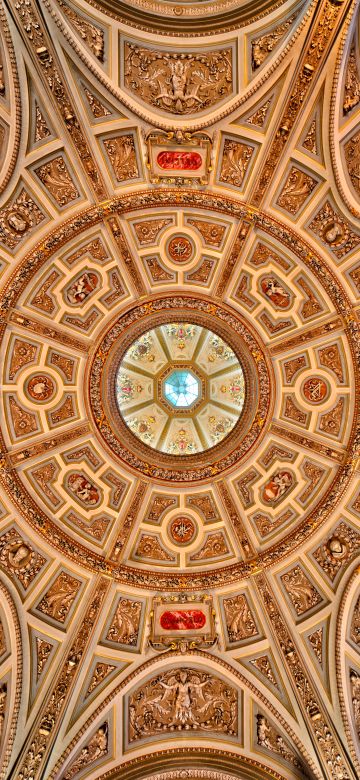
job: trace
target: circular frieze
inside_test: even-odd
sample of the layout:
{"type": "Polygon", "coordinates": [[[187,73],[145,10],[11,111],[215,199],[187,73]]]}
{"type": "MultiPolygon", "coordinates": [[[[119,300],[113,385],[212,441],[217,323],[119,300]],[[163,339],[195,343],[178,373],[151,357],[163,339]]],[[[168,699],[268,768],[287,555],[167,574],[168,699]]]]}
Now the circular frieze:
{"type": "Polygon", "coordinates": [[[198,296],[166,296],[130,309],[118,318],[101,338],[89,368],[89,403],[98,435],[114,454],[134,469],[161,481],[184,482],[212,479],[214,475],[233,467],[245,458],[264,432],[271,406],[270,368],[261,343],[248,324],[230,309],[212,303],[198,296]],[[198,396],[190,406],[175,407],[166,388],[169,377],[176,377],[182,363],[187,373],[198,379],[198,396]],[[210,314],[213,330],[207,328],[210,314]]]}
{"type": "Polygon", "coordinates": [[[127,427],[137,439],[153,449],[176,457],[199,453],[214,447],[230,433],[238,421],[243,410],[245,398],[245,381],[242,367],[233,349],[218,335],[206,328],[189,322],[170,322],[145,332],[133,342],[121,360],[115,379],[115,395],[119,411],[127,427]]]}

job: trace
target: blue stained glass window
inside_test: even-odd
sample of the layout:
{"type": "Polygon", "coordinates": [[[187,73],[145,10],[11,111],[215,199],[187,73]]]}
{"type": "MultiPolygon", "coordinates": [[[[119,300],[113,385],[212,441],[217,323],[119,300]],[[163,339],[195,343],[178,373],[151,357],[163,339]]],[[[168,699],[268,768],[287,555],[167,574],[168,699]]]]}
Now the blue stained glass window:
{"type": "Polygon", "coordinates": [[[167,400],[175,407],[189,407],[199,398],[199,382],[193,374],[186,370],[174,370],[168,377],[165,382],[164,389],[164,393],[167,400]]]}

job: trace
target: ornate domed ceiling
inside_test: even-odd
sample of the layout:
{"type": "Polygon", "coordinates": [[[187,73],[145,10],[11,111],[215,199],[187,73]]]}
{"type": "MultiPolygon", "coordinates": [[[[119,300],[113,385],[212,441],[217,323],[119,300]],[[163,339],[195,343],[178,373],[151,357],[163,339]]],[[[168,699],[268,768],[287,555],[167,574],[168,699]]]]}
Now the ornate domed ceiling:
{"type": "Polygon", "coordinates": [[[360,770],[360,586],[359,397],[360,205],[360,27],[355,2],[267,2],[135,0],[20,0],[1,4],[0,49],[0,342],[1,346],[0,487],[0,780],[357,780],[360,770]]]}

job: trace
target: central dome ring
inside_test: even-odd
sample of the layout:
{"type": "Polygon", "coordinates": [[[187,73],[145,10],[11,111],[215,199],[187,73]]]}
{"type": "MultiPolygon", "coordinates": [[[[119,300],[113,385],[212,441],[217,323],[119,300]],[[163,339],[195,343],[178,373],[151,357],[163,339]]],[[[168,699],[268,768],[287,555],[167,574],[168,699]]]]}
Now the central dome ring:
{"type": "Polygon", "coordinates": [[[271,363],[261,340],[250,323],[229,306],[217,304],[207,298],[193,295],[173,296],[164,295],[160,298],[152,298],[126,310],[101,335],[88,366],[87,399],[98,437],[108,450],[133,471],[146,475],[157,481],[177,483],[210,481],[215,476],[231,470],[246,458],[263,437],[272,412],[273,401],[271,391],[274,386],[271,363]],[[211,331],[231,347],[239,361],[243,372],[246,392],[241,416],[228,435],[214,446],[196,454],[174,455],[154,449],[135,436],[125,422],[116,398],[116,382],[124,356],[137,339],[155,328],[179,322],[191,323],[211,331]]]}

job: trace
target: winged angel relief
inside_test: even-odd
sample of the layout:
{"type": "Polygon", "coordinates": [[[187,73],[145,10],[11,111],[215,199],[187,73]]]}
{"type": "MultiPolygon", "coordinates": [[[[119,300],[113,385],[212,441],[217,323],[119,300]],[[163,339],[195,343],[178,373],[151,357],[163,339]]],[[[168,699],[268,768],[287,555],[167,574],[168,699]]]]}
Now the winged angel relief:
{"type": "Polygon", "coordinates": [[[175,114],[187,114],[201,111],[214,105],[232,94],[232,50],[228,49],[199,54],[189,53],[177,54],[153,50],[126,43],[125,48],[125,85],[130,91],[150,105],[175,114]]]}
{"type": "Polygon", "coordinates": [[[158,675],[145,683],[133,693],[129,700],[129,742],[152,735],[165,732],[199,730],[210,732],[219,732],[234,736],[238,733],[238,699],[236,691],[227,683],[211,674],[190,668],[183,668],[177,671],[173,670],[158,675]]]}

